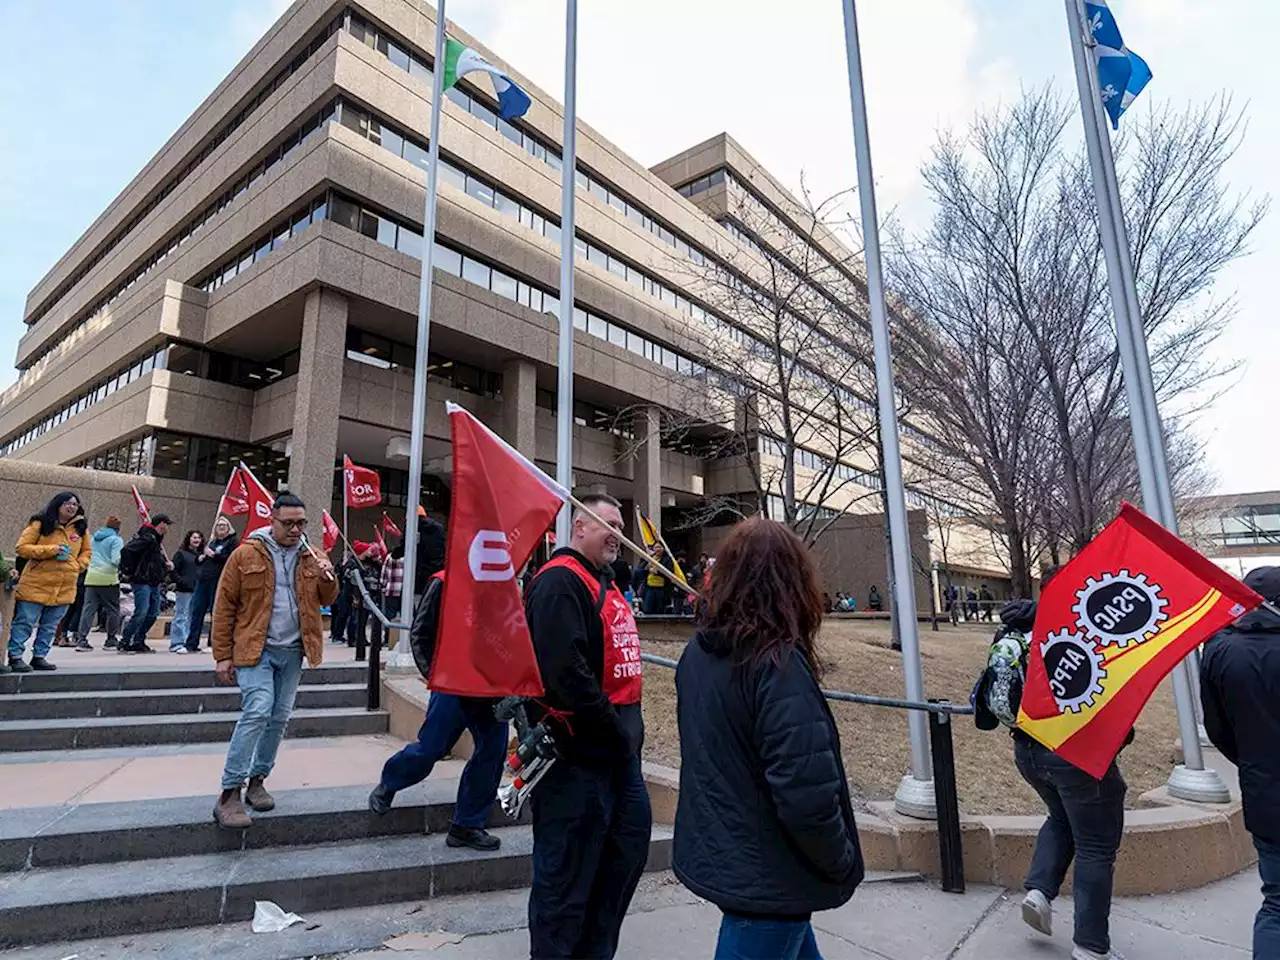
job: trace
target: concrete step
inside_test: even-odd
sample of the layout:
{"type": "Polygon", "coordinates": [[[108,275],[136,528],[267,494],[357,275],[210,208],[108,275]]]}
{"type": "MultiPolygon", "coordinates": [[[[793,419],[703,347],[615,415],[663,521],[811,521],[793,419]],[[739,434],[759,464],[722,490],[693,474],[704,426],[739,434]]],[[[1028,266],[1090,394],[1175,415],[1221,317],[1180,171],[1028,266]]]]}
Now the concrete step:
{"type": "MultiPolygon", "coordinates": [[[[383,837],[289,848],[267,848],[137,861],[131,865],[105,864],[30,870],[0,880],[0,946],[16,946],[249,920],[257,899],[273,900],[287,910],[300,913],[523,887],[531,881],[531,828],[516,825],[496,831],[504,845],[494,853],[448,848],[440,836],[383,837]]],[[[670,866],[670,830],[655,826],[647,869],[660,871],[670,866]]]]}
{"type": "MultiPolygon", "coordinates": [[[[236,832],[218,828],[211,818],[214,794],[121,802],[9,809],[0,812],[0,874],[34,868],[77,866],[267,848],[279,848],[392,836],[418,836],[446,831],[452,819],[458,782],[449,778],[431,779],[403,793],[388,814],[376,817],[367,807],[371,785],[273,791],[278,807],[269,813],[253,813],[253,827],[236,832]]],[[[514,824],[495,806],[490,827],[510,826],[514,824]]],[[[528,807],[519,822],[530,822],[528,807]]]]}
{"type": "MultiPolygon", "coordinates": [[[[31,720],[164,715],[169,714],[200,714],[212,712],[234,712],[240,709],[240,691],[234,687],[210,686],[197,688],[29,693],[9,695],[0,700],[0,716],[7,720],[31,720]]],[[[300,685],[296,702],[297,708],[314,708],[363,707],[367,701],[366,683],[300,685]]]]}
{"type": "MultiPolygon", "coordinates": [[[[0,721],[0,752],[35,751],[221,741],[228,740],[239,717],[238,711],[198,714],[167,714],[150,716],[98,717],[86,718],[0,721]]],[[[285,732],[288,737],[327,737],[387,732],[388,713],[349,708],[296,709],[285,732]]]]}
{"type": "MultiPolygon", "coordinates": [[[[127,670],[99,670],[62,666],[58,671],[0,675],[0,694],[84,692],[95,691],[203,688],[210,686],[213,675],[212,658],[192,658],[199,666],[150,665],[158,657],[168,657],[163,652],[152,656],[120,657],[129,664],[127,670]]],[[[364,682],[367,675],[366,664],[338,663],[303,670],[300,682],[305,685],[334,683],[343,684],[364,682]]],[[[0,716],[3,716],[3,700],[0,700],[0,716]]]]}

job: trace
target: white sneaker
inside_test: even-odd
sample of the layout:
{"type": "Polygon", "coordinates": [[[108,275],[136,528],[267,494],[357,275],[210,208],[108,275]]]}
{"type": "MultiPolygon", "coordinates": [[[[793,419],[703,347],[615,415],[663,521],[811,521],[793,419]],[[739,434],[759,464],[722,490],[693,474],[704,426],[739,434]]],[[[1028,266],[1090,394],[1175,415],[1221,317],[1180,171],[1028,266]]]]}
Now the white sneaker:
{"type": "Polygon", "coordinates": [[[1099,954],[1091,950],[1077,945],[1073,947],[1072,956],[1072,960],[1125,960],[1122,956],[1114,951],[1104,954],[1099,954]]]}
{"type": "MultiPolygon", "coordinates": [[[[1046,936],[1052,936],[1052,906],[1045,894],[1039,890],[1033,889],[1027,892],[1022,902],[1022,917],[1025,923],[1033,929],[1046,936]]],[[[1087,960],[1087,958],[1075,958],[1075,960],[1087,960]]]]}

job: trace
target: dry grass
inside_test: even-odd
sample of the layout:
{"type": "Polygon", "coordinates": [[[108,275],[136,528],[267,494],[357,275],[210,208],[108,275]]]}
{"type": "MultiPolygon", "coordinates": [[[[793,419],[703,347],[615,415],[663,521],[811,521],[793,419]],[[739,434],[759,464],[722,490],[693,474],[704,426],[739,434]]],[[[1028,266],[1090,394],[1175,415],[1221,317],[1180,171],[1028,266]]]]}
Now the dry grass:
{"type": "MultiPolygon", "coordinates": [[[[969,717],[956,717],[954,731],[958,789],[962,811],[975,814],[1040,813],[1042,803],[1020,777],[1013,762],[1012,742],[1005,731],[979,732],[969,717]]],[[[890,799],[910,764],[905,715],[900,710],[841,703],[832,704],[840,731],[847,772],[863,800],[890,799]]],[[[904,696],[900,654],[890,649],[888,624],[829,620],[819,639],[826,688],[885,696],[904,696]]],[[[941,625],[938,634],[920,625],[926,695],[965,703],[984,663],[993,628],[941,625]]],[[[1166,783],[1178,724],[1167,682],[1150,701],[1138,722],[1136,741],[1121,754],[1120,765],[1129,786],[1129,806],[1136,806],[1142,793],[1166,783]]],[[[673,671],[646,664],[644,706],[646,733],[645,759],[678,767],[679,749],[673,671]]],[[[678,659],[682,643],[644,640],[646,651],[678,659]]]]}

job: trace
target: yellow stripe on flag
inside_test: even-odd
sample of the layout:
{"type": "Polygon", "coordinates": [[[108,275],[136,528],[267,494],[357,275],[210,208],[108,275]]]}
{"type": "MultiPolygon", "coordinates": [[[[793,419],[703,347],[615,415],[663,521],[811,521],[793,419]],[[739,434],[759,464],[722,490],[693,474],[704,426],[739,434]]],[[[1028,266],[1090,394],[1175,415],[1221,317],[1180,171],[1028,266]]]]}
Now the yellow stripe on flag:
{"type": "Polygon", "coordinates": [[[1197,623],[1217,604],[1222,595],[1219,591],[1212,589],[1192,607],[1163,624],[1157,634],[1149,640],[1123,649],[1104,662],[1107,674],[1103,684],[1103,692],[1096,697],[1092,706],[1086,705],[1077,713],[1067,712],[1060,715],[1039,720],[1032,719],[1019,709],[1018,728],[1050,749],[1055,749],[1090,723],[1098,712],[1135,676],[1197,623]]]}
{"type": "Polygon", "coordinates": [[[637,506],[635,510],[637,524],[644,546],[651,551],[654,546],[660,544],[666,554],[671,570],[681,582],[687,586],[689,582],[674,555],[661,537],[653,523],[637,506]]]}

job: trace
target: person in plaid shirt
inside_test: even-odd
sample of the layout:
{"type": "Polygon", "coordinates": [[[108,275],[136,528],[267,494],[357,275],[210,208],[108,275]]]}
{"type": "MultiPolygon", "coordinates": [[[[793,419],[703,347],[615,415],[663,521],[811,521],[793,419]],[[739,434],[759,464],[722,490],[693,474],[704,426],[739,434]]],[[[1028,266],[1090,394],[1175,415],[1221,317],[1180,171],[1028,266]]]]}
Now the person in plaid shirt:
{"type": "Polygon", "coordinates": [[[403,545],[397,547],[384,559],[381,571],[380,588],[384,613],[389,620],[397,620],[400,611],[404,572],[404,560],[403,545]]]}

